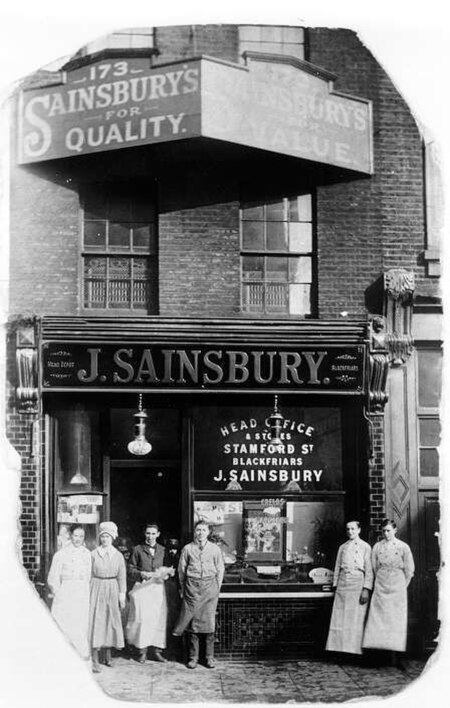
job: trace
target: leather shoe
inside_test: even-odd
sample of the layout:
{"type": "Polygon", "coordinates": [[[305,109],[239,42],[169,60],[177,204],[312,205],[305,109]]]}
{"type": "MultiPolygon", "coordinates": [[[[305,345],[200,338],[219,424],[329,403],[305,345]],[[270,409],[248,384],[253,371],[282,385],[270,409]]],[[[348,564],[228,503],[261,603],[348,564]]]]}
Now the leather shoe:
{"type": "Polygon", "coordinates": [[[190,669],[194,669],[196,668],[198,663],[197,660],[193,659],[192,659],[188,662],[187,667],[190,669]]]}
{"type": "Polygon", "coordinates": [[[154,660],[161,663],[167,663],[167,659],[162,655],[160,651],[156,650],[154,652],[154,660]]]}
{"type": "Polygon", "coordinates": [[[216,665],[214,658],[206,658],[205,663],[206,668],[213,669],[217,666],[216,665]]]}
{"type": "Polygon", "coordinates": [[[141,652],[139,655],[138,661],[140,664],[144,664],[146,661],[146,652],[141,652]]]}

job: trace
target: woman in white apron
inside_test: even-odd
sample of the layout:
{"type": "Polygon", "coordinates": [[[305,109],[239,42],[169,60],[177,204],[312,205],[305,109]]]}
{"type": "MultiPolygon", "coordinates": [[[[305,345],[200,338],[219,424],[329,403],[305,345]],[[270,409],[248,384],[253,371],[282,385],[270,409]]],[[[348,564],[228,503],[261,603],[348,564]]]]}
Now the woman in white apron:
{"type": "Polygon", "coordinates": [[[91,571],[91,555],[88,549],[84,546],[85,533],[82,525],[73,525],[70,530],[70,541],[68,545],[56,552],[53,558],[47,582],[53,596],[51,613],[60,628],[82,657],[87,659],[89,655],[88,631],[89,617],[89,594],[91,571]]]}
{"type": "Polygon", "coordinates": [[[396,652],[405,652],[407,639],[407,588],[414,574],[414,560],[409,546],[405,543],[396,538],[397,529],[395,523],[391,520],[385,520],[382,525],[383,540],[375,544],[372,551],[372,562],[375,580],[363,642],[363,648],[378,649],[392,651],[393,663],[400,663],[396,652]]]}

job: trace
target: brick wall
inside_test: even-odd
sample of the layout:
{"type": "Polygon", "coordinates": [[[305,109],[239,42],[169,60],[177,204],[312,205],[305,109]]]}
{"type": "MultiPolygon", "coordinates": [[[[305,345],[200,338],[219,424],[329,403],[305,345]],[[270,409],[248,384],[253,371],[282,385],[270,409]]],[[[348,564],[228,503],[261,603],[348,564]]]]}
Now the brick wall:
{"type": "Polygon", "coordinates": [[[156,46],[159,52],[156,63],[168,62],[205,54],[225,60],[237,62],[238,52],[238,30],[236,25],[192,25],[165,27],[156,28],[156,46]]]}
{"type": "Polygon", "coordinates": [[[46,165],[38,169],[38,177],[34,168],[13,167],[11,178],[11,242],[10,313],[15,314],[57,314],[76,313],[78,304],[79,226],[78,193],[71,185],[71,180],[46,165]]]}
{"type": "Polygon", "coordinates": [[[372,427],[372,458],[369,462],[369,506],[370,510],[369,515],[369,536],[368,541],[371,545],[380,539],[380,526],[382,521],[386,518],[385,473],[385,456],[384,415],[371,415],[372,427]]]}
{"type": "Polygon", "coordinates": [[[15,341],[13,337],[8,343],[7,388],[8,409],[6,416],[6,427],[9,441],[21,457],[21,476],[19,498],[20,526],[18,521],[18,536],[20,540],[20,550],[23,563],[31,578],[35,579],[40,567],[40,535],[41,531],[39,513],[41,448],[39,441],[34,445],[32,426],[36,416],[20,414],[15,407],[15,381],[16,375],[14,363],[15,341]]]}
{"type": "Polygon", "coordinates": [[[159,230],[160,296],[160,314],[164,316],[203,316],[207,314],[214,317],[235,315],[239,313],[239,276],[240,278],[238,204],[234,202],[168,212],[160,215],[159,230]]]}
{"type": "Polygon", "coordinates": [[[309,30],[310,61],[336,74],[335,90],[373,100],[374,144],[374,176],[318,188],[319,309],[320,317],[336,317],[342,309],[358,316],[365,314],[365,289],[385,270],[395,267],[403,267],[416,273],[418,294],[435,294],[436,281],[426,279],[424,265],[420,255],[425,248],[422,151],[421,136],[411,112],[389,78],[353,32],[320,28],[309,30]]]}

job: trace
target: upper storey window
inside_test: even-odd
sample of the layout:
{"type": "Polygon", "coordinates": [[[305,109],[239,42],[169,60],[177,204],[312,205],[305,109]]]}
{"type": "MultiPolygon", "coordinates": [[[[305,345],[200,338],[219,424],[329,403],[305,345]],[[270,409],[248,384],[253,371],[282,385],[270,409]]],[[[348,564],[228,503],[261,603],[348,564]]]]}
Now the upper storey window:
{"type": "Polygon", "coordinates": [[[157,286],[157,261],[156,257],[157,241],[156,214],[154,200],[147,190],[96,185],[88,188],[84,196],[83,215],[83,297],[84,307],[88,309],[117,310],[139,310],[156,314],[157,286]]]}
{"type": "Polygon", "coordinates": [[[305,33],[303,28],[286,26],[252,25],[240,25],[239,31],[240,52],[258,52],[291,56],[303,60],[305,57],[305,33]]]}
{"type": "Polygon", "coordinates": [[[308,193],[275,201],[244,203],[241,208],[241,257],[242,279],[242,312],[270,315],[282,314],[287,315],[308,316],[312,313],[313,244],[312,195],[308,193]]]}

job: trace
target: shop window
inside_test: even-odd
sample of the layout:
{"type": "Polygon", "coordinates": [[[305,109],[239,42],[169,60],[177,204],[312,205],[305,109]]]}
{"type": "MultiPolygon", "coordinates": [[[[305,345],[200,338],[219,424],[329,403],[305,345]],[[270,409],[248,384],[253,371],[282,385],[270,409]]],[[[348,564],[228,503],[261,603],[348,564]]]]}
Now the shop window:
{"type": "Polygon", "coordinates": [[[193,489],[193,521],[205,520],[212,529],[210,538],[220,546],[226,567],[225,584],[242,583],[298,583],[315,584],[313,569],[323,569],[317,574],[324,584],[328,583],[345,524],[344,506],[345,500],[341,410],[336,407],[284,407],[281,444],[273,445],[267,422],[267,410],[262,407],[208,407],[191,408],[195,431],[193,489]]]}
{"type": "Polygon", "coordinates": [[[418,421],[419,443],[419,471],[421,484],[427,486],[437,484],[439,473],[439,458],[438,451],[441,431],[439,415],[439,410],[442,375],[442,351],[438,349],[418,349],[418,421]]]}
{"type": "Polygon", "coordinates": [[[156,315],[157,285],[157,260],[156,255],[157,239],[156,212],[153,197],[144,190],[95,185],[86,190],[83,213],[83,304],[86,309],[116,310],[137,310],[156,315]]]}
{"type": "Polygon", "coordinates": [[[314,255],[313,236],[312,194],[303,194],[298,196],[271,201],[246,203],[242,204],[240,212],[241,236],[242,310],[248,314],[310,316],[312,311],[313,262],[314,255]]]}
{"type": "Polygon", "coordinates": [[[241,54],[246,51],[251,52],[260,52],[265,53],[291,56],[303,60],[305,57],[305,33],[304,29],[298,27],[280,26],[256,25],[241,25],[239,28],[239,36],[240,50],[241,54]]]}

